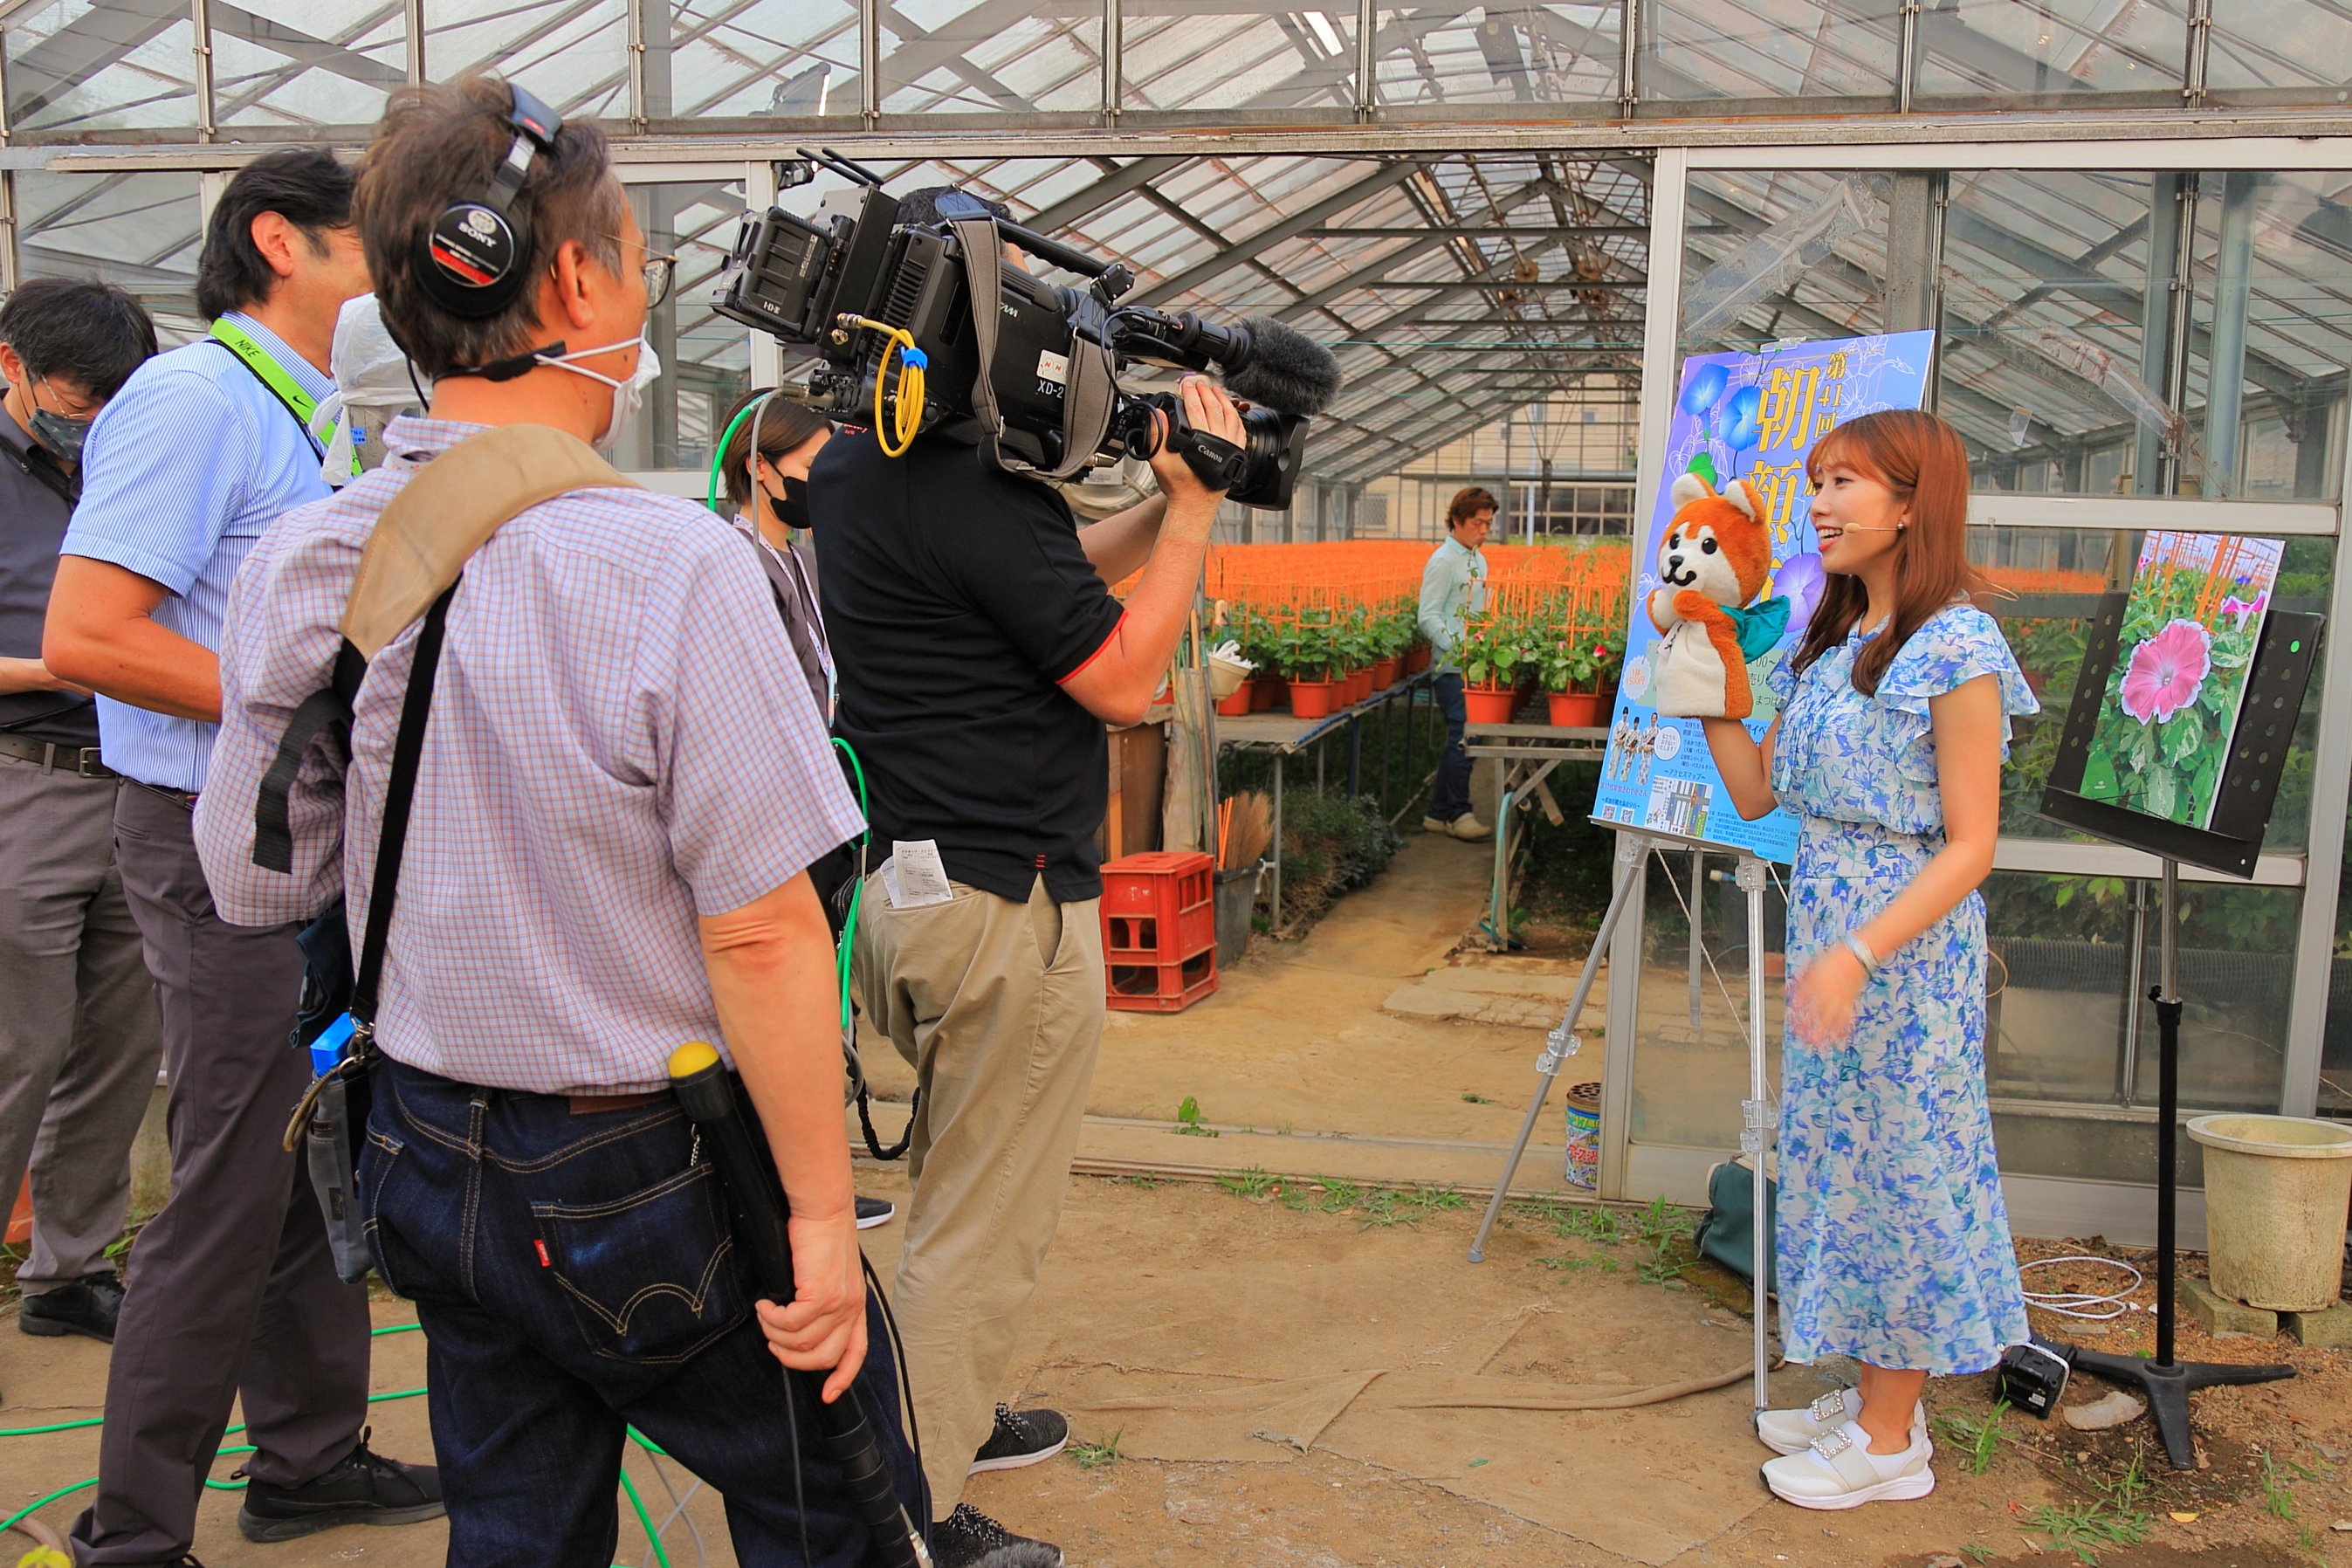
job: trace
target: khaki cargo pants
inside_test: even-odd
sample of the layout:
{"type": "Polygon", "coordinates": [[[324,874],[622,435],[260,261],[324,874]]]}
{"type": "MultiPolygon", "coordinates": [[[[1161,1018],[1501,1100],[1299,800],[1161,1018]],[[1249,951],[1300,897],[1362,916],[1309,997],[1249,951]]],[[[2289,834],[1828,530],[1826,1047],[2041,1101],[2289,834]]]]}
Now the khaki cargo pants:
{"type": "Polygon", "coordinates": [[[1098,900],[1057,904],[1037,879],[1025,905],[954,881],[949,902],[894,910],[877,871],[866,879],[854,952],[854,981],[867,1018],[916,1069],[922,1095],[909,1155],[913,1194],[891,1303],[902,1333],[934,1519],[945,1519],[960,1500],[972,1457],[991,1434],[994,1409],[1061,1210],[1104,1025],[1105,979],[1098,900]]]}

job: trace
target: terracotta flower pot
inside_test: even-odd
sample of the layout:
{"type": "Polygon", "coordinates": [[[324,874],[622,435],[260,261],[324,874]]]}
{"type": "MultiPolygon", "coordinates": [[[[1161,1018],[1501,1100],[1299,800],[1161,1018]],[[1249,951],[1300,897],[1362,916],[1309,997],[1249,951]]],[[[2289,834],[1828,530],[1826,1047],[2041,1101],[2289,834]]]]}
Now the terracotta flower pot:
{"type": "Polygon", "coordinates": [[[1261,675],[1252,684],[1251,712],[1269,711],[1286,701],[1286,681],[1283,676],[1269,671],[1261,675]]]}
{"type": "Polygon", "coordinates": [[[1372,671],[1368,668],[1351,671],[1347,683],[1348,695],[1347,701],[1350,704],[1362,701],[1369,698],[1372,689],[1372,671]]]}
{"type": "Polygon", "coordinates": [[[1373,666],[1373,688],[1375,691],[1385,690],[1395,682],[1399,676],[1402,661],[1400,658],[1392,657],[1376,660],[1373,666]]]}
{"type": "Polygon", "coordinates": [[[1515,688],[1467,688],[1465,692],[1466,722],[1477,724],[1501,724],[1509,722],[1519,702],[1519,695],[1515,688]]]}
{"type": "Polygon", "coordinates": [[[1290,709],[1295,717],[1302,719],[1322,718],[1329,715],[1340,703],[1344,683],[1329,681],[1309,681],[1294,679],[1287,682],[1290,709]]]}
{"type": "Polygon", "coordinates": [[[1589,727],[1600,725],[1601,718],[1601,698],[1596,693],[1548,693],[1550,724],[1555,727],[1589,727]]]}
{"type": "Polygon", "coordinates": [[[1432,653],[1430,645],[1424,643],[1414,646],[1404,657],[1404,673],[1409,674],[1418,673],[1429,668],[1432,653]]]}
{"type": "Polygon", "coordinates": [[[1216,702],[1215,711],[1222,716],[1243,716],[1252,711],[1258,680],[1246,679],[1231,695],[1216,702]]]}

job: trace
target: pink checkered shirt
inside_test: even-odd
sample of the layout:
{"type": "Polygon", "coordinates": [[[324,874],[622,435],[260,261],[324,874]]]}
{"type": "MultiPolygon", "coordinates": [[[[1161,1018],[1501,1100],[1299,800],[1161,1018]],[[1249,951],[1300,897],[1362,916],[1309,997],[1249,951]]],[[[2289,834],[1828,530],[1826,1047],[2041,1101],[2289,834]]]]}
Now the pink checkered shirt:
{"type": "MultiPolygon", "coordinates": [[[[450,608],[381,992],[377,1043],[394,1059],[466,1082],[539,1093],[663,1088],[669,1052],[692,1038],[723,1045],[695,920],[740,908],[780,886],[862,828],[756,558],[729,522],[689,502],[631,489],[575,491],[523,511],[499,530],[470,563],[450,608]]],[[[327,500],[289,512],[267,531],[234,582],[222,647],[223,721],[194,828],[214,900],[224,920],[259,926],[315,916],[346,892],[354,954],[364,926],[389,761],[417,636],[414,626],[377,655],[355,703],[348,777],[315,742],[290,796],[291,876],[251,863],[256,792],[295,706],[330,681],[344,601],[373,521],[415,467],[480,427],[406,417],[385,432],[394,460],[327,500]]]]}

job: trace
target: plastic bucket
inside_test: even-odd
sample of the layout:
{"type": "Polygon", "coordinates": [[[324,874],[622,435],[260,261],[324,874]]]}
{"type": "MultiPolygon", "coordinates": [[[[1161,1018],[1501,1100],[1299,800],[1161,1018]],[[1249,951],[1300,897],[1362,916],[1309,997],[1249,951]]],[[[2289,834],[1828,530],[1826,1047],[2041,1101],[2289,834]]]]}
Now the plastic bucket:
{"type": "Polygon", "coordinates": [[[2254,1114],[2211,1114],[2187,1122],[2189,1134],[2203,1146],[2210,1284],[2217,1294],[2273,1311],[2317,1312],[2336,1303],[2341,1291],[2347,1202],[2352,1200],[2352,1125],[2319,1120],[2254,1114]]]}
{"type": "Polygon", "coordinates": [[[1586,1190],[1597,1189],[1600,1146],[1599,1139],[1601,1083],[1591,1082],[1571,1086],[1566,1092],[1566,1156],[1565,1179],[1569,1185],[1586,1190]]]}

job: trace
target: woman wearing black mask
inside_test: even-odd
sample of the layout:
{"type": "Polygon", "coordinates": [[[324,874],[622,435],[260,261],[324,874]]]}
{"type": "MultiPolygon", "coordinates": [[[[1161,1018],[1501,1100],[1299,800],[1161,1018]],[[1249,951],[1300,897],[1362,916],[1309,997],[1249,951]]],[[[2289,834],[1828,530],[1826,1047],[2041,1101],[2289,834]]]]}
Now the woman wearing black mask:
{"type": "Polygon", "coordinates": [[[834,709],[834,667],[817,599],[814,560],[809,543],[805,480],[811,465],[833,431],[826,417],[763,389],[748,395],[728,412],[728,425],[733,426],[721,455],[721,468],[736,526],[757,544],[796,653],[821,715],[830,723],[834,709]],[[757,405],[758,412],[738,421],[737,416],[757,405]]]}

